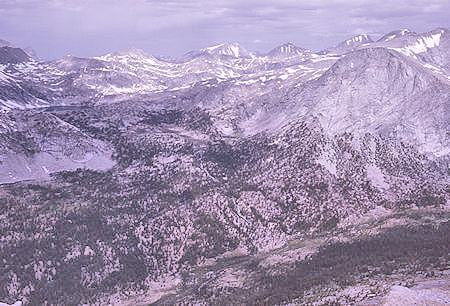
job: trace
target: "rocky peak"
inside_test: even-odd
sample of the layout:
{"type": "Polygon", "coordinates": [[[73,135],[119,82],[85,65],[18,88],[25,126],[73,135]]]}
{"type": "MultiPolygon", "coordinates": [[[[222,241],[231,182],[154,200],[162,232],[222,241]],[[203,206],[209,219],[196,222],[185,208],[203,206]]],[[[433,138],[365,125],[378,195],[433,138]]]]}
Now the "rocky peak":
{"type": "Polygon", "coordinates": [[[158,64],[159,60],[150,54],[143,50],[135,47],[132,47],[127,49],[117,52],[110,53],[99,57],[95,57],[95,59],[110,62],[118,62],[128,64],[131,62],[137,62],[149,64],[158,64]]]}
{"type": "Polygon", "coordinates": [[[229,56],[237,58],[244,57],[248,57],[251,53],[238,43],[236,42],[232,42],[230,43],[224,43],[214,46],[202,49],[201,50],[202,52],[207,53],[213,55],[220,55],[229,56]]]}
{"type": "Polygon", "coordinates": [[[417,34],[408,29],[401,29],[403,30],[399,30],[393,31],[385,35],[378,40],[378,42],[387,41],[389,41],[399,37],[417,34]]]}
{"type": "Polygon", "coordinates": [[[270,51],[267,55],[271,57],[292,57],[302,55],[306,55],[304,54],[310,53],[310,51],[306,49],[298,47],[292,43],[288,42],[275,48],[270,51]]]}
{"type": "Polygon", "coordinates": [[[329,53],[343,54],[354,50],[358,47],[365,44],[372,43],[373,41],[371,37],[369,35],[365,34],[360,34],[346,40],[340,43],[336,46],[327,50],[326,52],[329,53]]]}

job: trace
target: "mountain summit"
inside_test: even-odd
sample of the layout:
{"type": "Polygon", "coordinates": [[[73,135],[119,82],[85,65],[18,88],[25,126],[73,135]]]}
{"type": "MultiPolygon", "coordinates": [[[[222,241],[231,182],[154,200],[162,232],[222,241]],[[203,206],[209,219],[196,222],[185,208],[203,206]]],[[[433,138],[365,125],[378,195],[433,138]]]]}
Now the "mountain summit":
{"type": "Polygon", "coordinates": [[[273,49],[267,53],[267,56],[271,57],[284,58],[288,58],[307,55],[311,53],[311,51],[303,48],[298,47],[292,43],[288,42],[273,49]]]}
{"type": "Polygon", "coordinates": [[[246,58],[250,58],[254,55],[237,42],[232,42],[230,43],[224,43],[209,47],[198,50],[196,50],[186,53],[181,59],[177,60],[181,62],[191,60],[197,58],[226,58],[233,59],[246,58]]]}
{"type": "Polygon", "coordinates": [[[407,35],[413,35],[417,34],[408,29],[401,29],[403,30],[399,30],[393,31],[381,37],[378,41],[378,42],[383,41],[389,41],[393,39],[407,35]]]}
{"type": "Polygon", "coordinates": [[[334,47],[326,50],[329,53],[343,54],[354,50],[359,46],[373,42],[372,38],[366,34],[361,34],[355,36],[340,43],[334,47]]]}
{"type": "Polygon", "coordinates": [[[210,47],[202,49],[199,51],[213,55],[221,55],[233,57],[237,58],[244,57],[248,57],[252,54],[237,42],[233,42],[231,43],[225,43],[210,47]]]}
{"type": "MultiPolygon", "coordinates": [[[[366,35],[358,35],[318,54],[287,43],[265,54],[253,54],[235,42],[192,51],[177,61],[162,61],[136,48],[92,58],[67,57],[54,61],[31,60],[23,50],[7,46],[0,47],[0,303],[35,305],[336,305],[373,304],[394,285],[430,281],[428,285],[448,287],[450,220],[449,166],[450,154],[450,38],[448,29],[440,28],[426,33],[394,32],[376,43],[366,35]]],[[[439,300],[447,301],[438,287],[439,300]]]]}

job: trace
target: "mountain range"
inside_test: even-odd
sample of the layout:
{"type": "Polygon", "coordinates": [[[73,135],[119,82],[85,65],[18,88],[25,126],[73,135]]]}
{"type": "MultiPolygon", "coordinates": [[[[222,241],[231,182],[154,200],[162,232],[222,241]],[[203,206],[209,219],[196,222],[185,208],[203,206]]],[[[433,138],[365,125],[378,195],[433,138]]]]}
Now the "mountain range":
{"type": "Polygon", "coordinates": [[[0,242],[0,302],[32,304],[163,304],[248,304],[307,305],[368,303],[379,298],[388,304],[390,286],[435,282],[427,296],[432,301],[440,298],[441,282],[448,285],[449,223],[450,29],[440,28],[421,34],[405,29],[391,32],[376,40],[363,33],[317,53],[287,42],[264,54],[252,52],[237,43],[226,43],[190,52],[176,59],[164,59],[135,48],[91,58],[66,57],[52,61],[41,61],[31,49],[23,50],[0,39],[0,242]]]}

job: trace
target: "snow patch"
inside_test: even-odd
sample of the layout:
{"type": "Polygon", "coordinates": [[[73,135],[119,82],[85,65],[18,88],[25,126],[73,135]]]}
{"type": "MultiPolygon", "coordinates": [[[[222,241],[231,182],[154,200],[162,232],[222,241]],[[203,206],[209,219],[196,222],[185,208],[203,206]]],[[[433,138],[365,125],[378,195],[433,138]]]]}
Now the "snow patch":
{"type": "Polygon", "coordinates": [[[392,286],[390,291],[382,300],[382,305],[389,306],[394,305],[398,306],[415,305],[449,305],[450,301],[450,296],[446,291],[439,288],[432,288],[434,287],[423,289],[409,288],[401,286],[392,286]]]}
{"type": "Polygon", "coordinates": [[[86,246],[84,250],[84,251],[83,255],[86,256],[92,256],[96,253],[88,246],[86,246]]]}
{"type": "Polygon", "coordinates": [[[11,304],[0,302],[0,306],[20,306],[24,305],[22,303],[22,301],[16,301],[15,303],[11,304]]]}
{"type": "Polygon", "coordinates": [[[395,38],[396,36],[397,35],[392,35],[388,37],[384,40],[386,41],[389,41],[395,38]]]}
{"type": "Polygon", "coordinates": [[[327,171],[336,176],[337,172],[336,162],[326,154],[322,154],[317,160],[317,164],[318,163],[324,167],[327,171]]]}
{"type": "Polygon", "coordinates": [[[373,186],[383,190],[389,188],[389,186],[385,181],[384,176],[381,170],[375,165],[368,165],[366,168],[367,177],[373,186]]]}
{"type": "Polygon", "coordinates": [[[12,108],[25,109],[25,107],[24,106],[17,103],[13,101],[9,100],[5,100],[4,99],[3,104],[12,109],[12,108]]]}
{"type": "Polygon", "coordinates": [[[388,48],[404,54],[408,56],[413,56],[413,57],[417,54],[427,52],[428,49],[434,48],[439,46],[440,44],[440,40],[442,33],[442,32],[428,36],[425,36],[417,39],[417,42],[414,44],[406,46],[402,48],[388,48]]]}
{"type": "Polygon", "coordinates": [[[223,42],[222,44],[220,44],[210,47],[200,50],[202,51],[213,51],[219,48],[224,46],[223,42]]]}

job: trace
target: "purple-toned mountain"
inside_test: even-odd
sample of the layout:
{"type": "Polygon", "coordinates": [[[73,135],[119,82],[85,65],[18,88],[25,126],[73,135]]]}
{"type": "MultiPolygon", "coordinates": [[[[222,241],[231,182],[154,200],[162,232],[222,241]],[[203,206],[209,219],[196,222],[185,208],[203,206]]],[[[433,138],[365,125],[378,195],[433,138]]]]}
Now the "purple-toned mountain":
{"type": "Polygon", "coordinates": [[[355,36],[340,43],[334,47],[326,49],[326,53],[340,54],[344,54],[348,52],[350,52],[363,45],[365,45],[369,44],[373,42],[372,38],[366,34],[361,34],[355,36]]]}
{"type": "Polygon", "coordinates": [[[284,44],[273,49],[269,52],[268,51],[267,56],[271,57],[280,58],[290,58],[294,57],[305,56],[304,57],[309,55],[313,52],[312,51],[302,48],[296,46],[292,43],[288,42],[289,43],[284,44]]]}
{"type": "Polygon", "coordinates": [[[428,278],[437,284],[448,279],[449,183],[450,46],[448,29],[441,28],[425,33],[394,31],[375,42],[361,34],[321,53],[315,53],[287,43],[259,56],[232,42],[194,51],[176,60],[163,60],[136,48],[92,58],[65,57],[49,63],[30,57],[23,50],[8,46],[0,47],[0,302],[22,301],[27,305],[111,305],[228,305],[355,304],[368,302],[366,298],[383,294],[394,284],[410,285],[428,278]]]}

